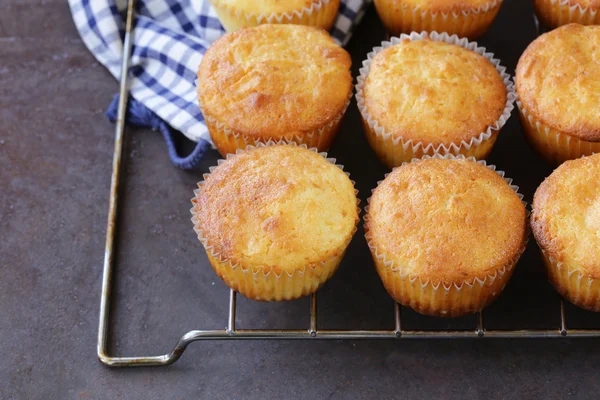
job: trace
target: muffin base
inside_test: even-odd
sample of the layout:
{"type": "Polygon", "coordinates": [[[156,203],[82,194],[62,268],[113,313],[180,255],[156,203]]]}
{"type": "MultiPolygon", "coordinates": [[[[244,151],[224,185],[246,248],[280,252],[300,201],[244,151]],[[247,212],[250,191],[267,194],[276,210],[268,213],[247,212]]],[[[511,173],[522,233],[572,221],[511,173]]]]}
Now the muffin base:
{"type": "Polygon", "coordinates": [[[399,139],[392,138],[391,135],[379,134],[376,129],[363,119],[363,125],[368,142],[379,158],[387,167],[391,169],[415,158],[421,158],[424,156],[433,156],[437,154],[447,154],[462,155],[466,157],[473,157],[477,159],[485,159],[491,151],[499,134],[499,130],[492,131],[487,139],[478,140],[478,144],[463,146],[452,146],[445,150],[430,145],[426,145],[420,142],[415,145],[411,145],[399,139]]]}
{"type": "Polygon", "coordinates": [[[413,278],[408,275],[402,275],[399,270],[388,267],[378,256],[373,256],[378,274],[381,278],[385,288],[390,295],[397,303],[411,308],[415,311],[422,314],[439,317],[457,317],[477,312],[481,310],[493,302],[502,291],[512,275],[516,261],[511,265],[504,266],[495,270],[491,275],[476,278],[469,282],[463,282],[459,285],[453,284],[446,286],[442,283],[423,282],[417,278],[413,278]]]}
{"type": "Polygon", "coordinates": [[[600,142],[593,142],[581,140],[551,127],[532,115],[526,108],[521,101],[516,101],[520,112],[520,117],[525,135],[529,142],[540,155],[549,163],[555,166],[559,165],[565,161],[591,155],[600,152],[600,142]]]}
{"type": "Polygon", "coordinates": [[[382,162],[391,168],[398,166],[415,158],[446,154],[461,155],[478,159],[486,158],[491,151],[501,129],[510,117],[517,96],[510,75],[505,72],[506,68],[500,65],[500,60],[493,58],[493,54],[487,53],[485,47],[478,47],[477,43],[454,35],[450,36],[446,33],[413,32],[409,35],[403,34],[384,42],[367,55],[357,79],[356,90],[356,100],[361,115],[366,136],[371,146],[382,162]],[[370,66],[374,57],[381,51],[408,39],[412,41],[426,38],[460,46],[477,53],[489,60],[502,78],[507,91],[507,98],[504,109],[498,120],[484,131],[467,142],[453,143],[449,145],[435,145],[422,141],[404,140],[400,137],[396,137],[382,127],[367,111],[363,91],[364,84],[370,70],[370,66]]]}
{"type": "Polygon", "coordinates": [[[244,268],[240,266],[232,266],[230,262],[223,261],[211,254],[207,253],[210,262],[217,275],[232,289],[248,298],[259,301],[280,301],[296,299],[314,293],[333,275],[342,259],[343,255],[333,258],[324,263],[314,266],[308,266],[301,270],[296,270],[291,274],[284,272],[279,274],[268,268],[244,268]]]}
{"type": "Polygon", "coordinates": [[[413,8],[397,4],[399,0],[374,0],[377,11],[386,29],[394,36],[404,33],[427,31],[445,32],[472,39],[476,39],[486,33],[494,20],[502,4],[502,0],[491,0],[485,5],[469,11],[446,13],[424,10],[418,7],[413,8]]]}
{"type": "Polygon", "coordinates": [[[263,24],[292,24],[313,26],[328,30],[332,28],[335,22],[340,3],[340,0],[323,0],[301,10],[288,13],[258,14],[252,14],[240,11],[231,6],[224,4],[218,0],[210,0],[213,8],[224,28],[229,32],[237,30],[244,27],[251,27],[263,24]]]}
{"type": "MultiPolygon", "coordinates": [[[[466,281],[446,283],[441,282],[425,281],[404,271],[403,267],[395,264],[386,257],[372,242],[368,228],[369,215],[367,206],[365,219],[365,236],[375,264],[376,269],[387,291],[394,300],[400,304],[411,308],[417,312],[422,314],[440,317],[456,317],[480,311],[496,299],[510,279],[515,266],[526,247],[528,241],[529,231],[525,234],[523,242],[517,254],[508,263],[498,266],[484,275],[474,277],[466,281]]],[[[483,161],[476,161],[493,170],[504,179],[522,200],[523,196],[519,194],[517,186],[512,185],[512,179],[504,177],[504,171],[497,171],[494,165],[488,165],[483,161]]],[[[447,154],[443,156],[437,154],[434,158],[454,159],[466,158],[462,156],[455,156],[447,154]]]]}
{"type": "Polygon", "coordinates": [[[577,306],[595,312],[600,312],[600,280],[581,273],[573,270],[567,265],[556,260],[541,248],[541,254],[545,264],[548,274],[548,279],[562,297],[577,306]]]}
{"type": "Polygon", "coordinates": [[[535,0],[534,3],[536,14],[545,27],[554,28],[571,23],[578,23],[584,25],[591,25],[600,24],[600,12],[596,9],[582,7],[579,5],[569,5],[568,0],[535,0]]]}
{"type": "MultiPolygon", "coordinates": [[[[342,260],[349,244],[357,230],[356,226],[343,245],[339,247],[334,254],[321,262],[304,266],[289,272],[285,271],[279,267],[257,266],[246,266],[240,263],[234,264],[229,260],[214,252],[214,248],[200,227],[196,214],[197,201],[195,196],[191,201],[193,206],[190,211],[192,215],[191,221],[194,225],[194,230],[199,240],[203,244],[212,267],[216,273],[230,288],[251,299],[259,301],[274,301],[291,300],[314,293],[334,274],[342,260]]],[[[237,153],[257,147],[284,144],[296,145],[295,143],[277,142],[270,141],[266,143],[259,143],[255,146],[248,146],[243,150],[238,149],[237,153]]],[[[320,153],[326,160],[342,169],[342,165],[336,164],[335,159],[327,157],[326,153],[320,153]]],[[[357,214],[360,215],[359,200],[357,196],[357,214]]],[[[205,181],[200,181],[197,186],[201,188],[205,181]]],[[[194,194],[197,195],[199,189],[195,189],[194,194]]],[[[297,146],[307,148],[306,144],[297,146]]],[[[205,179],[211,174],[204,174],[205,179]]],[[[317,152],[316,148],[309,149],[317,152]]],[[[210,172],[216,167],[211,167],[210,172]]],[[[219,160],[219,164],[225,160],[219,160]]],[[[356,196],[359,192],[355,190],[356,196]]]]}
{"type": "Polygon", "coordinates": [[[340,114],[334,118],[326,125],[315,130],[276,137],[265,137],[267,138],[249,136],[231,129],[219,121],[204,110],[200,103],[199,106],[214,145],[224,158],[227,154],[235,154],[237,150],[244,150],[248,146],[253,146],[271,141],[276,142],[281,141],[285,143],[295,143],[299,145],[305,145],[309,148],[315,148],[321,152],[327,151],[338,133],[343,118],[352,98],[352,91],[350,91],[348,98],[340,114]]]}
{"type": "Polygon", "coordinates": [[[204,114],[207,127],[214,144],[217,149],[222,156],[229,154],[235,154],[237,150],[245,149],[248,146],[252,146],[272,140],[278,140],[289,143],[303,144],[310,148],[315,148],[321,151],[326,151],[330,147],[338,132],[341,124],[343,114],[333,122],[322,128],[314,131],[304,133],[301,135],[294,135],[265,139],[253,137],[234,132],[212,118],[204,114]]]}

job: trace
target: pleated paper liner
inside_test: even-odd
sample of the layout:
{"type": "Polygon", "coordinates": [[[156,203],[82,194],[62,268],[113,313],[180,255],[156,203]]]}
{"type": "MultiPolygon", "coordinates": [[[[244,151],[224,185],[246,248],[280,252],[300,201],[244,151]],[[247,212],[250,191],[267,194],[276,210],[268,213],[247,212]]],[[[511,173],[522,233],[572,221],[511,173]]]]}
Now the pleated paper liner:
{"type": "Polygon", "coordinates": [[[421,8],[398,4],[398,0],[375,0],[375,6],[380,17],[387,30],[394,36],[404,33],[427,31],[446,32],[451,35],[455,34],[461,37],[475,39],[483,35],[489,28],[493,22],[502,4],[502,0],[491,0],[487,3],[471,10],[447,13],[441,12],[432,12],[421,8]]]}
{"type": "Polygon", "coordinates": [[[535,117],[530,113],[521,101],[517,101],[523,128],[526,137],[530,143],[543,158],[549,163],[555,166],[559,165],[565,161],[579,158],[583,156],[588,156],[600,152],[600,142],[593,142],[582,140],[551,127],[535,117]]]}
{"type": "Polygon", "coordinates": [[[571,23],[578,23],[584,25],[593,25],[600,24],[600,7],[584,7],[578,4],[574,5],[570,4],[569,0],[535,0],[534,3],[536,13],[543,25],[550,28],[554,28],[571,23]]]}
{"type": "MultiPolygon", "coordinates": [[[[323,126],[310,131],[302,132],[296,132],[290,135],[280,136],[268,138],[256,138],[231,129],[205,111],[199,101],[199,106],[204,118],[212,140],[219,153],[223,156],[234,153],[240,149],[244,149],[248,146],[252,146],[262,142],[270,140],[277,141],[281,140],[298,144],[303,144],[310,148],[316,148],[320,151],[325,151],[329,149],[339,130],[344,115],[350,103],[352,96],[351,89],[347,100],[341,112],[328,123],[323,126]]],[[[196,87],[199,83],[196,79],[196,87]]]]}
{"type": "Polygon", "coordinates": [[[588,275],[584,274],[568,265],[557,260],[540,247],[540,249],[547,271],[549,281],[562,296],[569,301],[577,306],[591,311],[600,312],[600,279],[596,279],[588,275]]]}
{"type": "MultiPolygon", "coordinates": [[[[517,262],[524,251],[528,241],[529,231],[528,229],[518,253],[506,264],[498,266],[494,270],[482,275],[460,282],[423,281],[420,277],[413,276],[408,272],[404,271],[402,266],[387,258],[386,254],[378,249],[371,239],[369,228],[369,204],[365,208],[366,214],[364,218],[365,236],[374,260],[377,271],[383,282],[385,288],[395,301],[422,314],[441,317],[456,317],[480,311],[496,299],[509,281],[517,262]]],[[[496,169],[495,165],[487,165],[485,161],[469,157],[470,160],[487,167],[503,178],[524,204],[523,195],[518,192],[518,186],[512,185],[512,179],[505,177],[505,173],[496,169]]],[[[432,157],[426,156],[412,161],[416,162],[430,158],[453,159],[465,159],[463,155],[456,156],[448,154],[444,155],[437,154],[432,157]]]]}
{"type": "MultiPolygon", "coordinates": [[[[217,275],[232,289],[251,299],[262,301],[274,301],[291,300],[314,293],[332,276],[337,269],[353,236],[357,230],[356,226],[338,250],[335,255],[329,257],[322,262],[304,266],[289,273],[282,268],[273,268],[265,266],[248,266],[240,262],[235,264],[222,255],[215,252],[214,244],[210,240],[209,236],[203,232],[197,219],[198,205],[196,199],[210,173],[204,175],[204,180],[198,183],[198,189],[194,190],[195,197],[191,200],[193,205],[191,211],[194,230],[206,250],[210,262],[217,275]]],[[[320,152],[315,148],[308,148],[305,144],[299,145],[293,142],[277,141],[279,142],[269,141],[265,143],[257,143],[256,146],[249,145],[243,150],[239,150],[234,154],[228,154],[225,160],[219,160],[218,165],[243,152],[258,147],[281,145],[289,145],[296,146],[316,152],[332,164],[343,170],[343,166],[336,163],[336,159],[327,157],[326,153],[320,152]]],[[[357,215],[360,215],[359,200],[357,196],[357,215]]],[[[211,172],[217,167],[211,167],[211,172]]],[[[349,177],[350,173],[344,172],[349,177]]],[[[355,190],[355,196],[359,192],[355,190]]]]}
{"type": "Polygon", "coordinates": [[[514,107],[514,102],[516,98],[515,89],[510,75],[506,73],[506,68],[500,65],[500,60],[494,58],[492,53],[488,53],[484,47],[479,47],[476,42],[472,42],[454,35],[450,36],[446,33],[413,32],[409,35],[403,34],[388,41],[382,42],[381,46],[375,48],[368,54],[358,77],[356,87],[356,97],[358,108],[361,114],[366,135],[370,144],[380,159],[390,168],[398,166],[415,158],[420,158],[426,155],[445,154],[462,155],[479,159],[485,158],[491,151],[501,129],[509,118],[514,107]],[[400,43],[407,39],[413,41],[427,39],[457,45],[475,52],[489,60],[503,80],[507,93],[507,98],[503,112],[497,121],[482,132],[467,142],[453,143],[448,146],[442,144],[438,146],[421,141],[406,140],[387,131],[369,114],[366,107],[363,92],[364,83],[368,75],[373,58],[382,50],[400,43]]]}
{"type": "Polygon", "coordinates": [[[244,27],[251,27],[263,24],[292,24],[313,26],[321,28],[329,31],[333,26],[335,22],[340,3],[340,0],[323,0],[314,2],[309,6],[292,12],[284,13],[273,13],[269,14],[261,13],[248,13],[240,10],[235,7],[220,0],[210,0],[214,10],[224,28],[229,32],[237,30],[244,27]]]}

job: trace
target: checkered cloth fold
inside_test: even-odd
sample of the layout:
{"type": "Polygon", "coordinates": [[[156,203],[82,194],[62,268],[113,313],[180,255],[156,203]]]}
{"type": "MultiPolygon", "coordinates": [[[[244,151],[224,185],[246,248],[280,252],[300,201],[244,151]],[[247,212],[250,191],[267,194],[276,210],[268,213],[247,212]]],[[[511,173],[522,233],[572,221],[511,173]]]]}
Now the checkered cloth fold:
{"type": "MultiPolygon", "coordinates": [[[[197,69],[204,53],[211,43],[225,32],[212,9],[208,0],[138,0],[130,70],[130,100],[128,106],[127,123],[150,127],[163,132],[173,164],[183,168],[193,168],[198,164],[204,153],[212,144],[205,124],[197,104],[195,82],[197,69]],[[183,133],[186,137],[199,143],[193,153],[181,158],[177,153],[174,140],[174,133],[171,128],[183,133]]],[[[122,52],[123,48],[125,0],[68,0],[75,24],[85,44],[98,60],[118,79],[120,75],[122,52]]],[[[330,34],[342,45],[349,40],[354,27],[360,20],[370,0],[342,0],[337,20],[330,34]]],[[[117,97],[107,111],[107,116],[113,121],[116,117],[117,97]]]]}

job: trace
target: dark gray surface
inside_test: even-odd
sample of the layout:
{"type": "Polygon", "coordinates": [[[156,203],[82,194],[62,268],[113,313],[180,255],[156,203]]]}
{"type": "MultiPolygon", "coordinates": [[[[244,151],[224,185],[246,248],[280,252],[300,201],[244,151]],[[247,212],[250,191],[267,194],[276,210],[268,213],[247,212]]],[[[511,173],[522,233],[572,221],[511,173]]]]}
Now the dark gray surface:
{"type": "MultiPolygon", "coordinates": [[[[85,49],[73,26],[64,0],[9,0],[0,7],[0,355],[0,399],[126,399],[365,398],[595,398],[600,390],[597,374],[600,340],[521,340],[288,342],[284,341],[208,342],[194,343],[174,366],[155,369],[107,369],[97,361],[95,351],[100,284],[114,130],[101,113],[118,88],[116,83],[85,49]]],[[[152,355],[167,353],[185,331],[198,328],[222,328],[226,325],[227,289],[211,270],[189,222],[189,200],[196,181],[218,157],[210,153],[200,171],[191,174],[171,167],[163,141],[156,132],[131,130],[126,152],[128,163],[122,214],[111,350],[121,355],[152,355]]],[[[392,328],[392,304],[375,273],[360,229],[337,275],[320,291],[320,326],[331,328],[392,328]]],[[[506,291],[485,315],[488,327],[558,327],[558,298],[545,281],[535,243],[531,243],[506,291]]],[[[490,158],[520,185],[528,200],[550,169],[524,142],[515,110],[490,158]]],[[[331,154],[351,172],[364,199],[386,171],[369,148],[362,132],[356,107],[352,103],[331,154]]],[[[519,55],[535,35],[529,1],[506,0],[492,29],[481,41],[513,72],[519,55]]],[[[240,298],[238,327],[308,327],[308,301],[304,299],[284,304],[259,304],[240,298]]],[[[383,31],[372,8],[349,46],[354,59],[354,74],[368,50],[382,39],[383,31]]],[[[473,317],[451,321],[420,317],[407,311],[407,327],[474,327],[473,317]]],[[[571,325],[598,326],[598,317],[569,308],[571,325]]]]}

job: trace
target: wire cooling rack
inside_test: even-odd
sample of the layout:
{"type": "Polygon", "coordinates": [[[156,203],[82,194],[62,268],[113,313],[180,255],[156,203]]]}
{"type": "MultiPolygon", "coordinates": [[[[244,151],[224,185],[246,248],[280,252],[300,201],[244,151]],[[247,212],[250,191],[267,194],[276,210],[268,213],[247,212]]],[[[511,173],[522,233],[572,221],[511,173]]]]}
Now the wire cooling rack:
{"type": "Polygon", "coordinates": [[[557,312],[560,316],[560,325],[549,329],[504,330],[500,329],[487,330],[484,326],[482,312],[476,313],[473,328],[460,330],[403,330],[401,306],[396,303],[393,310],[395,323],[393,329],[383,330],[322,330],[318,328],[317,309],[317,293],[311,296],[308,324],[307,329],[236,329],[236,292],[230,290],[227,328],[220,330],[195,330],[185,333],[170,354],[155,356],[123,357],[109,355],[107,351],[107,336],[109,320],[109,310],[114,262],[114,251],[120,175],[123,144],[125,113],[128,94],[127,85],[127,74],[132,44],[131,35],[135,0],[128,0],[124,46],[124,53],[121,71],[123,71],[120,83],[120,95],[115,132],[115,142],[110,191],[108,220],[103,271],[97,352],[99,360],[104,364],[111,367],[156,366],[170,365],[179,359],[189,344],[195,341],[206,340],[277,339],[304,339],[308,340],[329,339],[424,339],[529,338],[557,338],[568,337],[583,338],[600,337],[600,329],[567,329],[564,303],[561,299],[557,312]]]}

